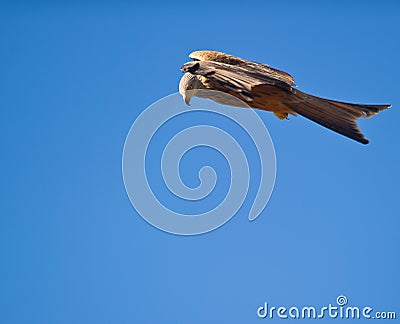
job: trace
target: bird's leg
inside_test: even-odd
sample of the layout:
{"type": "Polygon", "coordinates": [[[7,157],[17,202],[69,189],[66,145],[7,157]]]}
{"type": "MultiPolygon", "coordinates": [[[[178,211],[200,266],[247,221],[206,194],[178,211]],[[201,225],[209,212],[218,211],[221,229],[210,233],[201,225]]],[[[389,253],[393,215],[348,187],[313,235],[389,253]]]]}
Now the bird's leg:
{"type": "Polygon", "coordinates": [[[288,113],[274,112],[275,116],[277,117],[281,120],[288,119],[288,113]]]}

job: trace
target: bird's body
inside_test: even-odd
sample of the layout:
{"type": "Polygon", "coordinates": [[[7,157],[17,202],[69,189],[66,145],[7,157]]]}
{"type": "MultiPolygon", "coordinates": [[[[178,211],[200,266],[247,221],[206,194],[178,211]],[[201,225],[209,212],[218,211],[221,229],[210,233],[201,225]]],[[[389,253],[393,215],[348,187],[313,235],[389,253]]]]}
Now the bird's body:
{"type": "MultiPolygon", "coordinates": [[[[321,98],[296,90],[293,77],[287,73],[270,67],[268,65],[249,61],[224,53],[212,51],[196,51],[188,56],[195,61],[184,64],[180,69],[185,73],[180,82],[179,90],[188,104],[192,95],[205,97],[196,89],[204,89],[215,90],[230,94],[244,101],[248,106],[273,112],[279,119],[285,119],[290,115],[301,115],[323,126],[364,144],[368,143],[359,129],[355,121],[361,117],[369,117],[391,106],[389,105],[369,105],[346,103],[321,98]]],[[[230,104],[221,100],[218,95],[207,95],[211,99],[224,104],[230,104]]]]}

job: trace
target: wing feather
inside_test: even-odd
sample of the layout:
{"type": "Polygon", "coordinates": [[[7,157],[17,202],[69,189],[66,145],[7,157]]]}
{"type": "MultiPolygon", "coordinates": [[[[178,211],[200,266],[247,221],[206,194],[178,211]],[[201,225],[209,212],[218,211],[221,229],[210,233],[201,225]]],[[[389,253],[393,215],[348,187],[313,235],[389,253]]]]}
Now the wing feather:
{"type": "Polygon", "coordinates": [[[255,70],[261,73],[269,75],[272,78],[277,79],[281,81],[286,83],[291,86],[295,86],[294,80],[292,76],[285,72],[271,67],[266,64],[250,61],[231,55],[215,51],[203,50],[201,51],[196,51],[189,54],[189,58],[190,58],[196,61],[209,61],[227,64],[255,70]]]}
{"type": "Polygon", "coordinates": [[[208,88],[225,92],[229,90],[230,93],[235,93],[249,100],[252,100],[252,91],[254,87],[261,85],[267,85],[276,86],[287,91],[293,91],[292,87],[285,82],[274,78],[269,75],[253,69],[248,66],[242,66],[232,65],[224,63],[212,61],[200,61],[198,62],[189,62],[184,64],[181,68],[182,72],[189,72],[196,75],[202,76],[206,87],[208,88]]]}

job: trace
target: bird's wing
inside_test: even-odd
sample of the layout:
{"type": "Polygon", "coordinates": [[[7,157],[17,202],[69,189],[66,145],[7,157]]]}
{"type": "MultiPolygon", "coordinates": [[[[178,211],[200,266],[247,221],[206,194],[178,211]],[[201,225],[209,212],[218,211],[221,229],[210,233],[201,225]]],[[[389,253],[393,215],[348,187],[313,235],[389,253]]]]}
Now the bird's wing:
{"type": "Polygon", "coordinates": [[[368,144],[368,141],[361,132],[356,123],[356,120],[361,117],[369,117],[381,111],[390,107],[390,105],[372,105],[354,104],[334,101],[316,97],[293,89],[291,85],[279,79],[273,77],[269,74],[264,73],[247,65],[230,64],[213,61],[195,61],[184,64],[180,69],[184,72],[188,72],[192,74],[200,76],[202,82],[206,88],[231,94],[245,100],[247,104],[251,107],[273,111],[278,116],[287,116],[287,114],[299,114],[321,125],[364,144],[368,144]]]}
{"type": "Polygon", "coordinates": [[[182,72],[187,72],[204,77],[206,82],[206,88],[239,95],[247,101],[253,101],[253,95],[252,91],[256,86],[265,85],[276,86],[287,91],[293,91],[292,86],[281,80],[275,78],[268,74],[253,69],[247,65],[243,66],[235,65],[213,61],[196,61],[185,63],[181,68],[182,72]]]}
{"type": "Polygon", "coordinates": [[[294,80],[292,76],[285,72],[271,67],[266,64],[255,62],[250,61],[234,56],[220,52],[214,51],[202,50],[204,51],[196,51],[189,54],[189,57],[195,61],[209,61],[221,63],[237,66],[254,70],[269,76],[271,78],[279,80],[286,83],[291,86],[295,86],[294,80]]]}

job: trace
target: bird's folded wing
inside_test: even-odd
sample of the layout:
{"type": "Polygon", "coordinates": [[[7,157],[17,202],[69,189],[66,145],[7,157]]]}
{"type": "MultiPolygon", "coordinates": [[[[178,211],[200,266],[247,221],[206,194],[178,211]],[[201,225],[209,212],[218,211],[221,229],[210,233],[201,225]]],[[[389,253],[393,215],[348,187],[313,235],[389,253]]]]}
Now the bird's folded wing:
{"type": "Polygon", "coordinates": [[[182,72],[187,72],[205,77],[206,84],[208,84],[207,88],[220,91],[237,93],[245,99],[251,101],[253,97],[252,90],[255,87],[261,85],[267,85],[276,86],[288,91],[292,91],[292,87],[287,83],[272,77],[268,74],[262,73],[247,66],[240,66],[211,61],[196,61],[185,63],[181,68],[182,72]]]}
{"type": "Polygon", "coordinates": [[[234,56],[220,52],[203,50],[204,51],[196,51],[189,54],[190,58],[196,61],[209,61],[223,63],[250,69],[254,70],[267,75],[274,79],[276,79],[286,83],[291,86],[295,86],[293,77],[289,74],[285,72],[271,67],[266,64],[255,62],[250,61],[234,56]]]}

